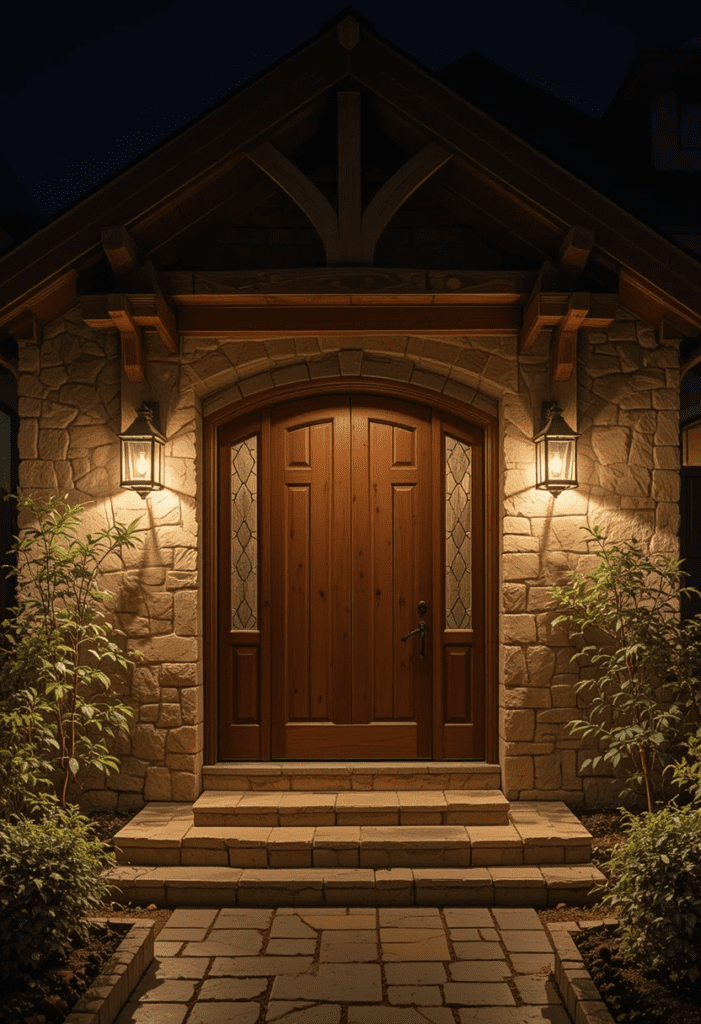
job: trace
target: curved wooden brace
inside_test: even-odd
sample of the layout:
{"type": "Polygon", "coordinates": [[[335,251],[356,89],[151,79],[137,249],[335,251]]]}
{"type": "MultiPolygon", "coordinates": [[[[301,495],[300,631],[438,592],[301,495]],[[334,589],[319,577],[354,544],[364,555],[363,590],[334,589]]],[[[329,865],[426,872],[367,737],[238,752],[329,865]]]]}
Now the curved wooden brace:
{"type": "Polygon", "coordinates": [[[361,258],[371,263],[373,259],[375,247],[383,231],[393,216],[413,192],[441,167],[451,159],[452,154],[436,143],[429,143],[401,167],[395,173],[380,189],[369,204],[362,218],[361,247],[361,258]]]}
{"type": "Polygon", "coordinates": [[[336,213],[331,205],[314,183],[305,175],[286,157],[270,143],[266,142],[247,153],[248,157],[291,197],[309,219],[317,231],[324,245],[328,262],[337,257],[338,243],[338,222],[336,213]]]}

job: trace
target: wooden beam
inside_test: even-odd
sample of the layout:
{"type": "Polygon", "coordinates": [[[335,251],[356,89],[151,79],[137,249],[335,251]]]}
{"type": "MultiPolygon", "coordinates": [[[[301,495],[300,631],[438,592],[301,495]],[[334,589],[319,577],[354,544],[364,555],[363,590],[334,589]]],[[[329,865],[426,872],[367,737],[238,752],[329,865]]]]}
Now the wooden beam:
{"type": "Polygon", "coordinates": [[[119,330],[121,343],[123,368],[128,380],[132,382],[142,382],[147,380],[147,374],[146,355],[143,336],[140,327],[133,318],[131,304],[127,295],[120,294],[109,294],[106,303],[107,311],[114,325],[119,330]]]}
{"type": "Polygon", "coordinates": [[[564,268],[579,272],[583,271],[594,245],[594,232],[580,225],[574,225],[568,232],[561,244],[559,250],[559,265],[564,268]]]}
{"type": "Polygon", "coordinates": [[[102,247],[113,271],[118,279],[136,269],[140,261],[136,244],[128,230],[123,226],[111,226],[102,229],[101,234],[102,247]]]}
{"type": "Polygon", "coordinates": [[[361,247],[361,216],[362,194],[360,117],[360,92],[339,90],[337,97],[338,124],[337,133],[338,167],[338,257],[329,262],[335,264],[357,262],[361,247]]]}
{"type": "Polygon", "coordinates": [[[406,334],[412,333],[497,335],[518,332],[522,320],[519,306],[511,305],[503,307],[478,304],[468,306],[415,304],[397,302],[385,305],[369,305],[255,306],[209,305],[180,306],[177,319],[179,332],[194,336],[266,335],[296,336],[336,333],[406,334]]]}
{"type": "Polygon", "coordinates": [[[339,253],[337,216],[331,205],[315,184],[268,141],[248,152],[249,158],[289,195],[305,214],[316,229],[326,250],[327,260],[337,259],[339,253]]]}
{"type": "Polygon", "coordinates": [[[452,153],[436,143],[429,143],[394,173],[390,179],[383,184],[368,206],[362,218],[362,231],[361,258],[371,264],[377,242],[388,223],[410,195],[440,168],[451,159],[452,153]]]}
{"type": "Polygon", "coordinates": [[[588,293],[580,292],[573,292],[569,298],[566,312],[551,338],[551,380],[556,381],[562,381],[569,380],[576,365],[577,355],[577,334],[585,319],[590,305],[590,297],[588,293]]]}

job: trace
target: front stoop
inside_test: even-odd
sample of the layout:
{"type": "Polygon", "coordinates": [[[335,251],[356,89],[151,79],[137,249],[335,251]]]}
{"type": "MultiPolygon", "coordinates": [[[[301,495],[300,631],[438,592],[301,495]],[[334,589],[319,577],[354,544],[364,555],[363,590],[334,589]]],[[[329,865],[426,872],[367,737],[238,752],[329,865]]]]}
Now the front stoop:
{"type": "Polygon", "coordinates": [[[509,803],[498,787],[476,788],[475,782],[495,779],[494,766],[476,766],[491,772],[474,773],[468,765],[352,764],[218,766],[205,770],[208,788],[194,804],[151,803],[115,837],[118,866],[105,874],[115,885],[115,898],[140,904],[222,906],[342,906],[519,905],[540,907],[591,902],[590,889],[606,879],[591,863],[591,836],[562,801],[509,803]],[[245,788],[227,789],[224,784],[235,779],[249,783],[245,788]]]}

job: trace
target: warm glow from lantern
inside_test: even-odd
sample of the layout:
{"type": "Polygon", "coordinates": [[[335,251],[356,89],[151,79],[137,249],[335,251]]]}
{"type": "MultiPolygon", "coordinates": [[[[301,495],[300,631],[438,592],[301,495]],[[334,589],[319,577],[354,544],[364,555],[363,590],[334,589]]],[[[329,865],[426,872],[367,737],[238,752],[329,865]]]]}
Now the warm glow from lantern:
{"type": "Polygon", "coordinates": [[[136,464],[136,468],[137,472],[140,477],[145,477],[148,469],[148,462],[144,453],[142,451],[138,457],[136,464]]]}
{"type": "Polygon", "coordinates": [[[556,476],[560,476],[562,472],[562,462],[561,458],[557,454],[550,459],[550,469],[551,475],[556,476]]]}

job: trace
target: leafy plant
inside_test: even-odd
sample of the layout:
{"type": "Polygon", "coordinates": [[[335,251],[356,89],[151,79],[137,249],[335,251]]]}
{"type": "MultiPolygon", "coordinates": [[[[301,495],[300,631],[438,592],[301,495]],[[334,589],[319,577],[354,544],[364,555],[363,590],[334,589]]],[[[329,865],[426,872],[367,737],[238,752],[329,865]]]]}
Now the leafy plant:
{"type": "Polygon", "coordinates": [[[588,580],[574,572],[568,588],[550,587],[549,592],[565,610],[553,620],[553,625],[564,622],[576,626],[570,637],[583,637],[586,629],[596,629],[605,641],[589,645],[572,655],[570,663],[595,651],[590,660],[603,671],[595,678],[584,678],[575,685],[575,690],[591,696],[586,719],[569,722],[570,731],[606,742],[604,753],[584,761],[581,768],[595,767],[603,758],[630,784],[621,790],[622,797],[643,786],[648,812],[654,809],[659,776],[658,765],[669,764],[701,719],[701,619],[700,615],[681,625],[673,604],[679,594],[701,593],[694,588],[679,588],[679,577],[689,575],[679,570],[680,561],[663,557],[661,565],[643,556],[635,538],[625,544],[626,550],[614,544],[608,552],[600,528],[583,526],[600,544],[602,551],[596,553],[601,563],[588,580]]]}
{"type": "Polygon", "coordinates": [[[598,886],[593,892],[606,888],[607,893],[600,902],[617,909],[620,916],[621,948],[627,956],[641,967],[661,971],[676,984],[688,990],[701,988],[701,814],[692,808],[664,807],[658,811],[637,816],[625,811],[629,818],[629,832],[624,842],[616,848],[607,863],[613,879],[605,886],[598,886]]]}
{"type": "Polygon", "coordinates": [[[29,496],[16,498],[20,511],[30,514],[32,523],[12,545],[17,554],[17,567],[7,570],[18,578],[18,600],[13,617],[3,621],[0,671],[0,816],[7,818],[26,809],[35,814],[56,800],[66,807],[69,782],[92,767],[107,773],[118,768],[118,759],[110,753],[106,740],[127,729],[133,709],[114,700],[111,680],[105,669],[124,670],[133,664],[112,637],[117,633],[105,619],[100,606],[112,596],[99,588],[96,581],[108,556],[124,547],[132,549],[140,538],[134,536],[138,519],[127,525],[117,523],[82,541],[76,535],[85,506],[68,504],[68,497],[52,497],[39,502],[29,496]]]}
{"type": "Polygon", "coordinates": [[[0,820],[0,977],[10,978],[21,972],[34,973],[52,959],[66,953],[76,938],[86,939],[88,928],[87,914],[101,906],[111,893],[109,883],[99,875],[101,871],[115,863],[115,857],[92,833],[92,827],[76,808],[63,809],[54,805],[40,822],[21,819],[15,823],[0,820]]]}

